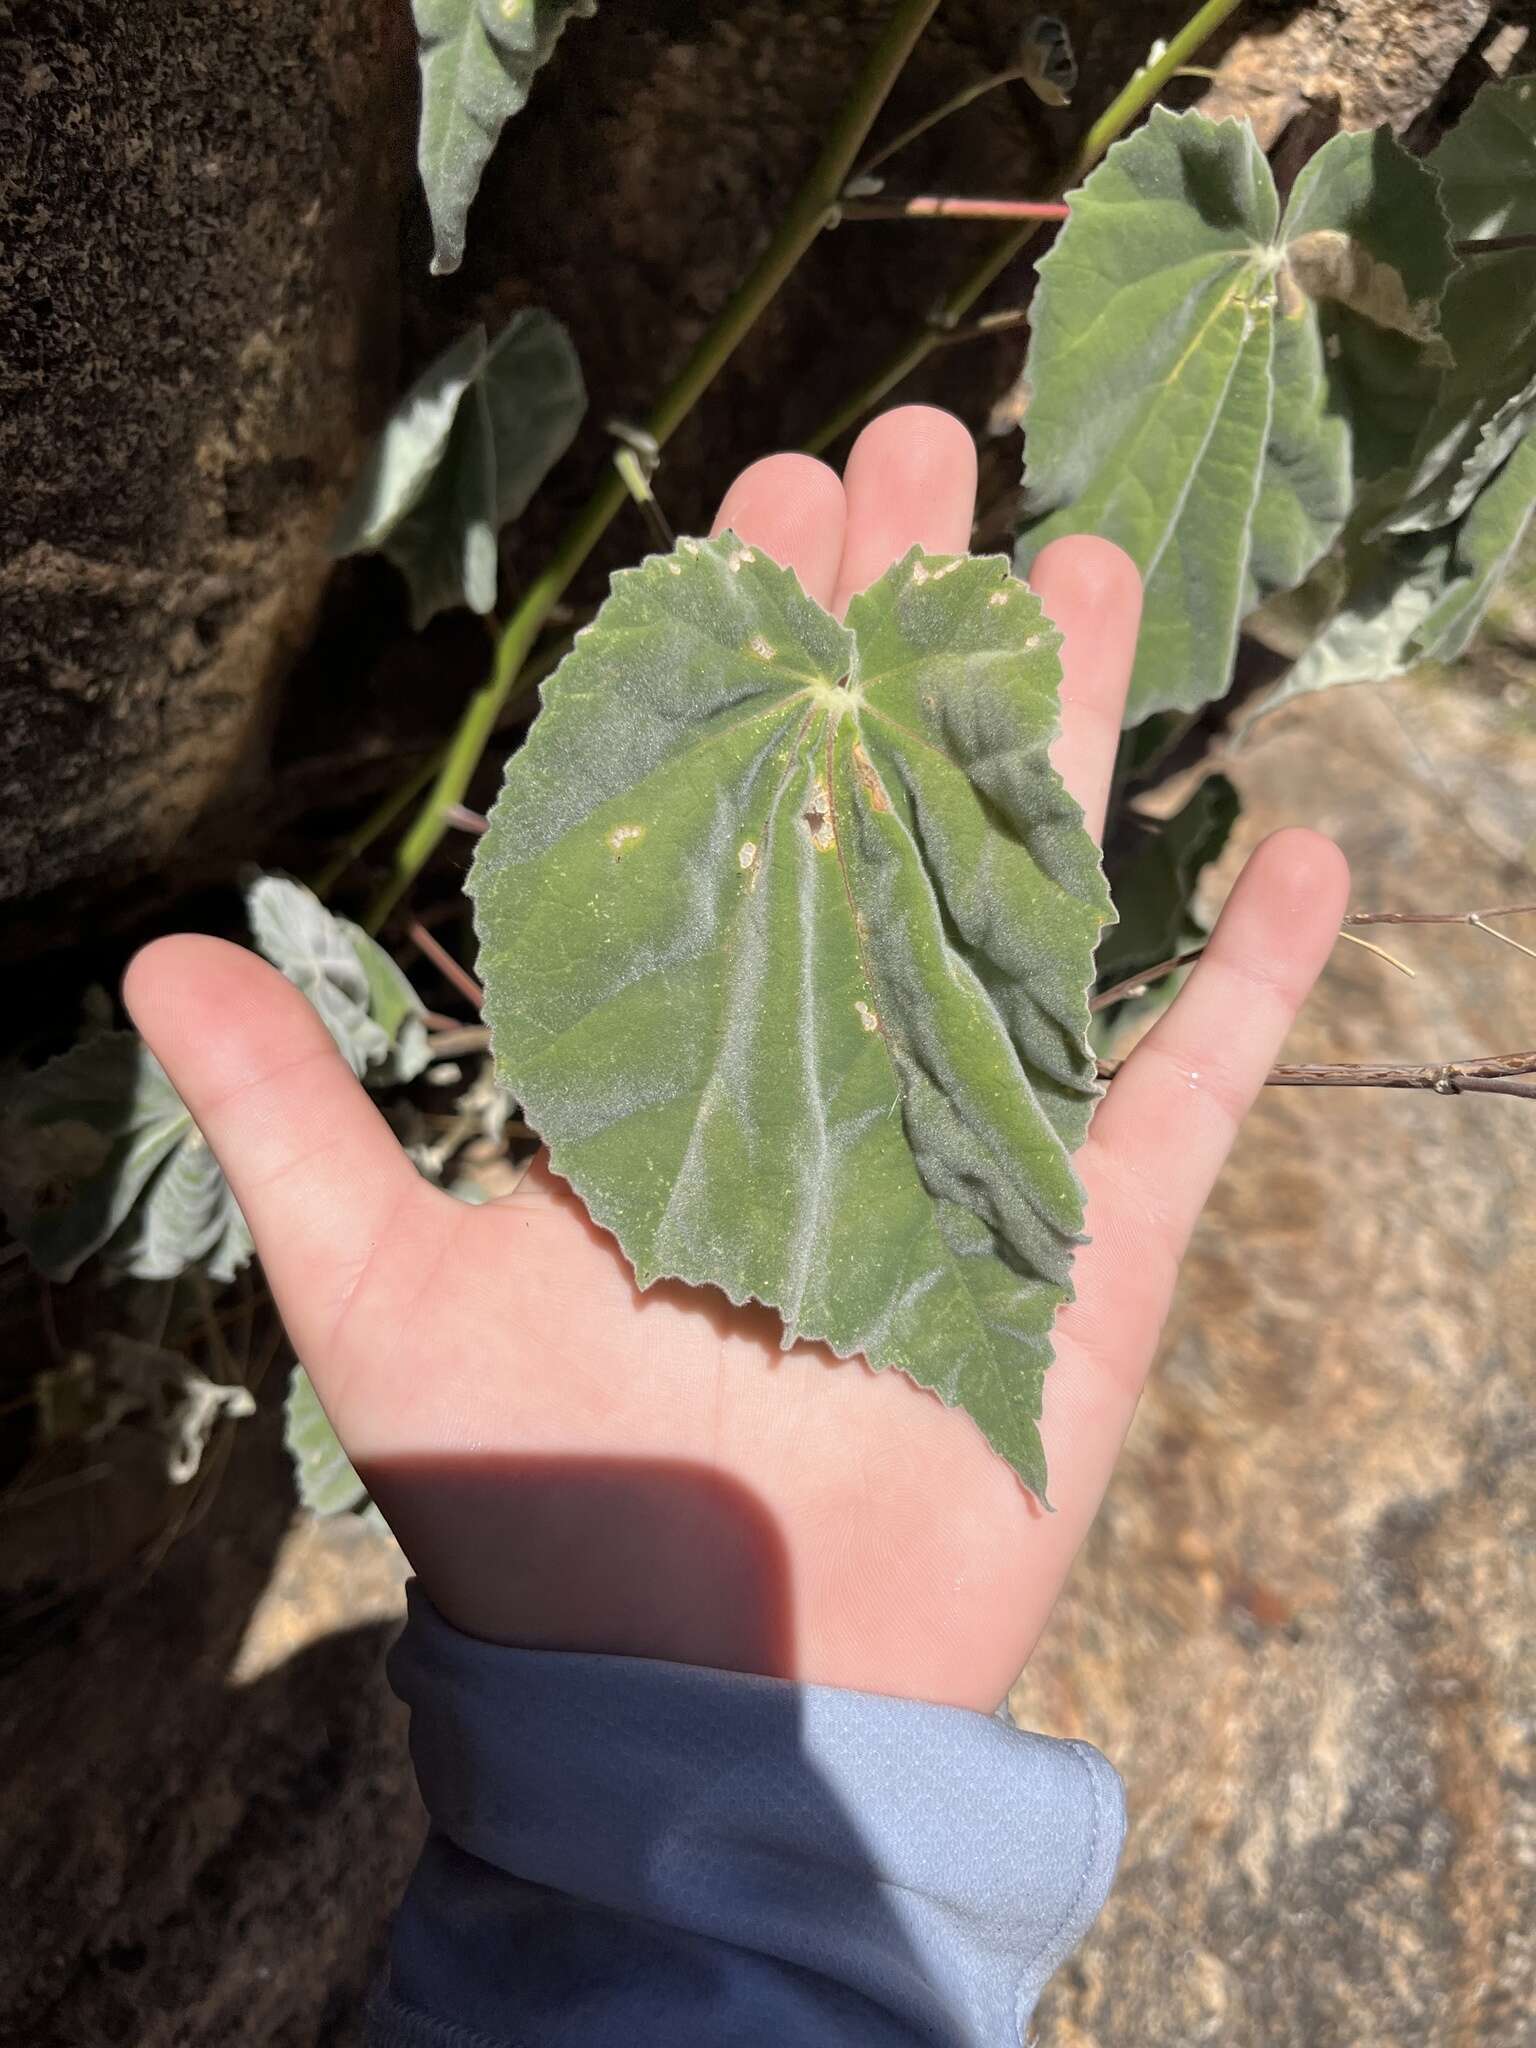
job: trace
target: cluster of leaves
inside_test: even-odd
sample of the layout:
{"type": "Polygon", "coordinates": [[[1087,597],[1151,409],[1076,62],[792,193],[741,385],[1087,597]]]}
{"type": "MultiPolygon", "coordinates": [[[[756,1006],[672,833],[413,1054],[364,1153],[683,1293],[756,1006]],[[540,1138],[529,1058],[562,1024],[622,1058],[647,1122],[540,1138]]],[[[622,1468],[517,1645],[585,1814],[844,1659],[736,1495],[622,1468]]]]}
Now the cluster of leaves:
{"type": "MultiPolygon", "coordinates": [[[[1195,885],[1233,828],[1236,792],[1210,775],[1171,819],[1119,831],[1114,916],[1098,856],[1047,757],[1058,719],[1057,635],[1004,561],[911,554],[834,620],[785,572],[728,534],[626,570],[553,679],[480,843],[471,883],[499,1070],[563,1174],[622,1245],[643,1285],[667,1275],[775,1306],[785,1331],[899,1370],[961,1406],[1042,1498],[1041,1385],[1083,1218],[1073,1161],[1096,1096],[1088,991],[1134,978],[1190,942],[1195,885]]],[[[1492,86],[1426,162],[1385,134],[1342,134],[1316,153],[1284,204],[1249,127],[1157,111],[1088,178],[1040,275],[1027,363],[1026,512],[1015,568],[1062,532],[1106,533],[1142,567],[1147,602],[1119,780],[1132,787],[1230,683],[1240,632],[1260,633],[1295,659],[1281,696],[1390,673],[1465,646],[1536,497],[1536,253],[1464,245],[1536,231],[1536,81],[1492,86]]],[[[383,551],[406,575],[418,625],[446,606],[494,607],[500,535],[572,441],[587,400],[565,330],[534,309],[492,339],[476,327],[429,366],[387,425],[340,519],[337,552],[383,551]]],[[[0,1133],[10,1224],[43,1270],[64,1277],[94,1253],[127,1274],[230,1276],[251,1252],[239,1209],[163,1072],[130,1034],[97,1034],[28,1080],[0,1133]]],[[[461,261],[467,210],[496,137],[583,0],[413,0],[422,49],[421,165],[441,272],[461,261]]],[[[420,1004],[385,953],[294,884],[264,876],[247,898],[255,942],[308,996],[365,1083],[408,1080],[428,1058],[420,1004]]],[[[364,1498],[301,1368],[290,1385],[286,1427],[307,1501],[332,1510],[364,1498]]]]}
{"type": "MultiPolygon", "coordinates": [[[[785,573],[727,535],[627,571],[550,684],[530,740],[512,762],[471,878],[499,1070],[594,1216],[617,1235],[643,1284],[670,1275],[775,1306],[786,1331],[893,1366],[965,1407],[1030,1486],[1043,1493],[1039,1389],[1082,1215],[1071,1159],[1095,1095],[1087,994],[1166,961],[1199,934],[1191,900],[1238,814],[1232,784],[1212,775],[1164,822],[1121,820],[1113,928],[1096,856],[1045,758],[1057,714],[1055,639],[1033,599],[994,562],[910,556],[835,622],[785,573]]],[[[1239,633],[1306,619],[1287,692],[1398,669],[1463,646],[1529,511],[1536,370],[1529,252],[1459,257],[1455,245],[1531,225],[1533,84],[1492,87],[1427,163],[1384,134],[1341,134],[1313,157],[1284,205],[1250,128],[1158,111],[1087,180],[1041,273],[1027,363],[1027,510],[1016,567],[1062,532],[1107,533],[1142,567],[1147,602],[1121,777],[1134,785],[1200,709],[1229,691],[1239,633]]],[[[456,595],[484,610],[494,589],[493,498],[461,410],[478,374],[499,385],[505,416],[557,420],[524,475],[555,458],[580,414],[579,374],[546,345],[538,377],[472,335],[411,393],[353,504],[346,544],[386,546],[410,576],[419,614],[456,595]]],[[[423,157],[433,215],[457,251],[467,199],[423,157]]],[[[508,72],[462,161],[478,171],[498,117],[520,105],[527,77],[508,72]]],[[[461,3],[445,10],[484,56],[490,13],[461,3]]],[[[547,9],[545,52],[571,8],[547,9]]]]}
{"type": "Polygon", "coordinates": [[[1128,549],[1144,573],[1147,607],[1127,722],[1171,708],[1189,712],[1226,695],[1244,622],[1296,659],[1272,702],[1329,684],[1398,674],[1426,658],[1450,659],[1464,649],[1528,520],[1536,484],[1536,252],[1457,252],[1457,245],[1536,230],[1536,79],[1492,84],[1425,162],[1411,157],[1387,131],[1338,135],[1306,164],[1284,209],[1250,127],[1155,110],[1144,129],[1116,146],[1073,199],[1070,222],[1041,266],[1027,363],[1026,518],[1017,557],[1021,570],[1057,534],[1096,530],[1128,549]]]}
{"type": "MultiPolygon", "coordinates": [[[[92,1256],[111,1274],[142,1281],[171,1281],[195,1271],[217,1285],[230,1282],[253,1253],[251,1239],[229,1184],[164,1070],[136,1033],[101,1028],[11,1087],[0,1126],[0,1210],[37,1270],[52,1281],[69,1281],[92,1256]]],[[[329,912],[304,886],[280,876],[257,875],[245,890],[246,912],[256,947],[308,998],[353,1070],[371,1087],[392,1087],[417,1077],[431,1059],[421,1001],[389,955],[359,927],[329,912]]],[[[200,1444],[215,1413],[248,1413],[232,1393],[221,1409],[208,1398],[182,1401],[175,1411],[200,1444]]],[[[211,1382],[186,1380],[184,1361],[164,1368],[156,1385],[179,1374],[195,1395],[211,1382]]],[[[303,1492],[316,1451],[296,1460],[303,1492]]],[[[170,1475],[179,1481],[197,1468],[184,1460],[170,1475]]],[[[311,1421],[305,1444],[311,1447],[319,1430],[311,1421]]],[[[337,1445],[329,1460],[345,1460],[337,1445]]]]}

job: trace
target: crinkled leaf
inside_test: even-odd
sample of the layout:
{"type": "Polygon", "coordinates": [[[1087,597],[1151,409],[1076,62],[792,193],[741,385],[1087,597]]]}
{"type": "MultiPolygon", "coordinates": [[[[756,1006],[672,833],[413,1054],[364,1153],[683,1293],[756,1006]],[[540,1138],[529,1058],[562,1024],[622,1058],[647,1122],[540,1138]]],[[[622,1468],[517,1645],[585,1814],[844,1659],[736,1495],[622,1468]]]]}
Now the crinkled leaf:
{"type": "Polygon", "coordinates": [[[310,1001],[355,1072],[374,1086],[411,1080],[429,1061],[423,1004],[392,958],[361,928],[331,912],[305,886],[285,877],[260,875],[245,890],[247,915],[257,947],[310,1001]]]}
{"type": "Polygon", "coordinates": [[[900,1370],[969,1412],[1030,1486],[1044,1489],[1037,1417],[1054,1313],[1065,1298],[1083,1211],[1072,1160],[1097,1091],[1086,1039],[1093,949],[1110,910],[1096,851],[1046,755],[1058,722],[1058,637],[1001,560],[910,555],[852,604],[842,626],[805,595],[794,576],[726,535],[616,576],[608,602],[549,683],[528,743],[514,756],[471,875],[489,1020],[501,1076],[596,1219],[615,1233],[645,1287],[666,1274],[778,1308],[786,1331],[900,1370]]]}
{"type": "Polygon", "coordinates": [[[1409,533],[1350,544],[1337,566],[1344,584],[1331,617],[1281,681],[1249,710],[1240,731],[1295,697],[1343,684],[1386,679],[1405,673],[1426,660],[1451,661],[1464,651],[1506,571],[1529,523],[1536,494],[1536,435],[1522,441],[1456,524],[1428,533],[1409,533]]]}
{"type": "Polygon", "coordinates": [[[421,105],[418,139],[418,162],[434,231],[433,274],[456,271],[462,261],[468,211],[503,124],[525,106],[535,74],[548,60],[568,20],[593,16],[597,0],[413,0],[412,12],[420,43],[421,105]]]}
{"type": "Polygon", "coordinates": [[[336,555],[381,551],[404,574],[411,591],[413,625],[419,629],[438,611],[462,605],[487,614],[496,603],[497,531],[520,515],[545,475],[570,445],[585,411],[586,397],[576,353],[564,328],[542,309],[524,309],[492,342],[478,325],[436,359],[398,406],[368,456],[338,521],[331,545],[336,555]]]}
{"type": "Polygon", "coordinates": [[[1108,988],[1181,952],[1203,930],[1191,906],[1203,870],[1222,853],[1241,808],[1238,792],[1226,776],[1215,772],[1204,779],[1173,818],[1146,822],[1129,854],[1110,871],[1111,890],[1118,921],[1105,935],[1097,959],[1097,980],[1108,988]]]}
{"type": "Polygon", "coordinates": [[[8,1225],[40,1271],[55,1280],[69,1280],[88,1256],[101,1250],[111,1264],[140,1279],[167,1278],[198,1264],[216,1280],[228,1281],[250,1256],[252,1245],[234,1198],[167,1075],[134,1032],[96,1033],[13,1087],[0,1128],[0,1189],[8,1225]]]}
{"type": "Polygon", "coordinates": [[[323,1410],[310,1378],[301,1365],[293,1366],[284,1406],[284,1440],[293,1465],[295,1481],[302,1506],[325,1517],[358,1508],[367,1498],[366,1488],[350,1463],[323,1410]]]}
{"type": "MultiPolygon", "coordinates": [[[[136,1033],[94,1029],[69,1051],[11,1085],[0,1125],[0,1203],[10,1228],[40,1271],[59,1281],[70,1279],[88,1257],[99,1252],[110,1267],[140,1279],[169,1279],[197,1266],[218,1282],[228,1282],[252,1255],[252,1241],[228,1183],[169,1078],[136,1033]]],[[[421,1002],[397,966],[364,932],[328,912],[301,884],[261,875],[246,892],[248,912],[260,949],[307,995],[354,1069],[373,1085],[412,1079],[430,1060],[421,1002]]]]}
{"type": "MultiPolygon", "coordinates": [[[[1381,527],[1396,532],[1432,530],[1458,519],[1536,420],[1536,249],[1467,256],[1449,283],[1442,306],[1442,329],[1455,363],[1425,383],[1415,443],[1403,482],[1381,527]]],[[[1522,78],[1488,85],[1429,158],[1455,237],[1467,240],[1536,232],[1536,79],[1522,78]]]]}
{"type": "Polygon", "coordinates": [[[391,1047],[387,1031],[370,1014],[371,989],[368,975],[346,923],[327,910],[309,890],[293,880],[262,874],[246,888],[246,913],[257,947],[307,998],[358,1076],[386,1058],[391,1047]]]}
{"type": "Polygon", "coordinates": [[[1126,722],[1165,708],[1193,709],[1227,691],[1239,622],[1269,592],[1298,584],[1344,524],[1360,462],[1376,471],[1396,455],[1404,421],[1380,416],[1381,387],[1401,378],[1400,358],[1443,357],[1433,313],[1452,261],[1432,176],[1385,133],[1338,135],[1305,166],[1282,217],[1272,176],[1248,126],[1155,110],[1146,126],[1114,148],[1073,199],[1070,221],[1040,268],[1026,375],[1033,394],[1026,418],[1028,521],[1017,554],[1022,569],[1052,537],[1089,530],[1116,540],[1139,563],[1146,607],[1126,722]]]}
{"type": "Polygon", "coordinates": [[[380,1068],[369,1075],[370,1084],[409,1082],[431,1062],[423,1002],[393,958],[362,928],[346,920],[337,919],[355,951],[367,982],[369,1015],[384,1033],[388,1048],[380,1068]]]}

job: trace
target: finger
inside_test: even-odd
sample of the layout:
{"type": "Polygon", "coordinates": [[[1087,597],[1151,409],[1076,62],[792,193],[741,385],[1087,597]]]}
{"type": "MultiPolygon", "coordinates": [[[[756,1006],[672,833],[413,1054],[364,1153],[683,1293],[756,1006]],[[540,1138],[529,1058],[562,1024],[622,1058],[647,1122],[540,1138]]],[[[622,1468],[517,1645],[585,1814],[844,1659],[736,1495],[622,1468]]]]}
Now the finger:
{"type": "Polygon", "coordinates": [[[370,1261],[410,1215],[418,1226],[436,1203],[305,998],[274,969],[241,947],[206,937],[178,936],[149,945],[131,961],[122,990],[132,1018],[173,1082],[230,1181],[295,1347],[322,1375],[334,1330],[370,1261]]]}
{"type": "Polygon", "coordinates": [[[1310,831],[1286,830],[1270,837],[1253,854],[1223,911],[1203,957],[1168,1013],[1133,1051],[1102,1102],[1077,1163],[1088,1194],[1087,1244],[1077,1261],[1076,1298],[1057,1321],[1058,1360],[1047,1380],[1046,1438],[1056,1497],[1069,1506],[1068,1522],[1091,1519],[1130,1421],[1170,1302],[1180,1259],[1244,1115],[1259,1092],[1298,1010],[1330,954],[1347,904],[1348,868],[1337,846],[1310,831]]]}
{"type": "Polygon", "coordinates": [[[976,452],[970,433],[955,416],[930,406],[902,406],[877,418],[858,436],[845,467],[846,527],[832,608],[839,617],[852,597],[872,583],[916,544],[933,553],[963,553],[968,549],[974,516],[977,471],[976,452]]]}
{"type": "Polygon", "coordinates": [[[808,595],[824,606],[830,605],[843,546],[845,515],[844,487],[833,470],[811,457],[794,452],[765,457],[742,472],[727,490],[711,531],[717,535],[728,528],[782,566],[794,569],[808,595]]]}
{"type": "Polygon", "coordinates": [[[1052,763],[1084,811],[1086,824],[1096,840],[1101,834],[1120,736],[1141,613],[1141,579],[1133,561],[1118,547],[1095,536],[1066,536],[1047,545],[1033,563],[1028,579],[1048,617],[1062,634],[1062,730],[1052,752],[1052,763]]]}

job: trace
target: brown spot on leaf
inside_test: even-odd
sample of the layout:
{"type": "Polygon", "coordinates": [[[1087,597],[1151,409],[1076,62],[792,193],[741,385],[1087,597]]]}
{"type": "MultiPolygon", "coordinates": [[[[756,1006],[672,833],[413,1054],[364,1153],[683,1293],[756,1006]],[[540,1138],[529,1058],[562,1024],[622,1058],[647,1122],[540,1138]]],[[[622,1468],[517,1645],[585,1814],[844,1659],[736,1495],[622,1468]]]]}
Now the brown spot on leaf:
{"type": "Polygon", "coordinates": [[[1433,360],[1449,362],[1449,355],[1435,330],[1435,304],[1429,300],[1410,302],[1401,274],[1390,265],[1377,259],[1358,241],[1338,230],[1318,229],[1298,237],[1287,245],[1285,262],[1278,279],[1281,308],[1289,318],[1300,314],[1306,300],[1332,300],[1376,325],[1426,344],[1433,360]]]}
{"type": "Polygon", "coordinates": [[[830,802],[826,785],[818,779],[812,800],[802,815],[813,845],[820,852],[831,851],[835,846],[835,834],[832,822],[830,802]]]}
{"type": "Polygon", "coordinates": [[[891,809],[890,801],[877,772],[861,742],[855,742],[852,752],[853,763],[857,777],[873,811],[884,813],[891,809]]]}

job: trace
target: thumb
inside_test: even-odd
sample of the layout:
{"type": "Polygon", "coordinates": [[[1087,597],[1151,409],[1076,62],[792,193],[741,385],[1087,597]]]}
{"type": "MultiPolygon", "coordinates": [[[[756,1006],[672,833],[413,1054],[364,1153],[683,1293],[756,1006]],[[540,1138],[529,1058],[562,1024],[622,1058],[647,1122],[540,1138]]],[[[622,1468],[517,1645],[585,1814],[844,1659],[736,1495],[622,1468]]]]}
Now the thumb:
{"type": "Polygon", "coordinates": [[[122,992],[133,1021],[169,1075],[227,1176],[251,1231],[291,1339],[325,1395],[333,1340],[357,1291],[390,1234],[408,1229],[419,1243],[425,1213],[438,1207],[436,1194],[420,1179],[305,997],[270,966],[245,949],[209,937],[182,935],[154,942],[132,959],[122,992]]]}

